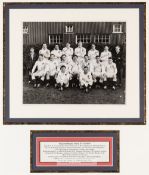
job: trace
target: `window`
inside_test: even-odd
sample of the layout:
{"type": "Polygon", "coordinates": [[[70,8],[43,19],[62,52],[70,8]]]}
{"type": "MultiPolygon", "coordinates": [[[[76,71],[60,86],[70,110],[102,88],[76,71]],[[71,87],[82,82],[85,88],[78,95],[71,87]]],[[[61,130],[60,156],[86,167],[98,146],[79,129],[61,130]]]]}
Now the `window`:
{"type": "Polygon", "coordinates": [[[89,34],[77,34],[76,37],[76,44],[80,41],[83,43],[91,43],[91,35],[89,34]]]}
{"type": "Polygon", "coordinates": [[[55,35],[49,35],[49,44],[57,44],[55,43],[60,44],[63,42],[63,35],[57,35],[53,34],[55,35]]]}
{"type": "Polygon", "coordinates": [[[106,44],[110,44],[110,35],[106,34],[102,35],[95,35],[94,37],[94,41],[95,43],[106,44]]]}
{"type": "Polygon", "coordinates": [[[113,33],[122,33],[122,25],[120,24],[114,24],[113,27],[113,33]]]}
{"type": "Polygon", "coordinates": [[[23,34],[28,34],[29,33],[28,26],[24,26],[23,29],[23,34]]]}
{"type": "Polygon", "coordinates": [[[61,44],[63,40],[62,37],[63,39],[62,35],[49,35],[49,44],[57,44],[55,43],[61,44]]]}
{"type": "Polygon", "coordinates": [[[66,33],[73,33],[73,26],[71,25],[67,26],[65,26],[66,33]]]}

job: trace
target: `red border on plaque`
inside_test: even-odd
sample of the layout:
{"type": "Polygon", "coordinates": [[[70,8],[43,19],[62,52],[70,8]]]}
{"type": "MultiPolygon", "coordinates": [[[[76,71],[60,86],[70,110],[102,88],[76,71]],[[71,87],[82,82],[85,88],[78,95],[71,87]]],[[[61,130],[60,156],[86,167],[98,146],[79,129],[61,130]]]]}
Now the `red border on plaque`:
{"type": "Polygon", "coordinates": [[[60,166],[113,166],[113,137],[37,137],[36,140],[36,166],[53,166],[51,167],[60,166]],[[109,162],[40,162],[40,142],[109,142],[109,162]]]}

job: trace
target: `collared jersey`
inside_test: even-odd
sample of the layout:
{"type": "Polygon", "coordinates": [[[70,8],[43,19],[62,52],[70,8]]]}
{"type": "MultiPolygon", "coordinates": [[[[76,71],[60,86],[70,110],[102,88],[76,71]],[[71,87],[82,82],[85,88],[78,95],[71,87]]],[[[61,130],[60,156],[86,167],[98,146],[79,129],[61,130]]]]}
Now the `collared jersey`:
{"type": "Polygon", "coordinates": [[[64,47],[62,50],[62,54],[65,54],[67,56],[72,56],[73,54],[73,48],[69,47],[71,48],[64,47]]]}
{"type": "Polygon", "coordinates": [[[71,73],[74,74],[78,74],[80,71],[80,66],[78,62],[76,62],[72,61],[71,66],[71,73]]]}
{"type": "Polygon", "coordinates": [[[90,70],[86,75],[83,70],[80,75],[80,81],[84,81],[89,82],[93,80],[90,70]]]}
{"type": "Polygon", "coordinates": [[[48,49],[41,49],[39,52],[40,55],[41,53],[44,57],[45,58],[49,58],[50,56],[50,50],[48,49]]]}
{"type": "Polygon", "coordinates": [[[63,73],[64,72],[59,71],[58,75],[56,79],[57,83],[63,83],[67,84],[69,81],[69,74],[67,72],[63,73]]]}
{"type": "Polygon", "coordinates": [[[84,57],[86,54],[86,49],[83,47],[78,47],[76,48],[75,49],[75,55],[77,55],[79,57],[85,58],[84,57]]]}
{"type": "Polygon", "coordinates": [[[71,64],[68,64],[68,62],[61,61],[60,64],[59,64],[57,69],[59,73],[61,70],[60,69],[62,65],[63,67],[63,64],[66,68],[66,72],[69,73],[71,68],[71,64]]]}
{"type": "Polygon", "coordinates": [[[93,72],[93,65],[92,61],[88,60],[90,61],[85,62],[87,61],[83,61],[81,66],[83,71],[84,67],[88,66],[86,67],[88,67],[90,72],[93,72]]]}
{"type": "Polygon", "coordinates": [[[34,73],[34,72],[37,67],[37,71],[44,71],[45,69],[46,64],[44,60],[40,61],[38,59],[35,63],[34,67],[33,65],[32,73],[34,73]]]}
{"type": "Polygon", "coordinates": [[[99,73],[103,73],[104,72],[104,68],[102,64],[99,62],[98,64],[97,61],[94,65],[94,71],[92,72],[99,73]]]}
{"type": "Polygon", "coordinates": [[[45,67],[45,72],[50,72],[51,75],[54,75],[56,73],[57,69],[57,65],[56,61],[54,61],[48,60],[45,67]]]}
{"type": "Polygon", "coordinates": [[[112,57],[112,53],[109,51],[105,51],[101,52],[100,58],[102,61],[103,62],[107,62],[109,57],[112,57]]]}
{"type": "Polygon", "coordinates": [[[105,68],[105,72],[108,74],[112,75],[116,75],[117,74],[117,70],[116,65],[115,63],[111,63],[111,64],[108,63],[105,68]]]}
{"type": "Polygon", "coordinates": [[[60,50],[55,50],[55,49],[51,51],[51,54],[55,55],[55,58],[60,58],[62,55],[62,51],[60,50]]]}
{"type": "Polygon", "coordinates": [[[94,50],[92,49],[88,51],[88,55],[90,58],[91,59],[95,59],[97,55],[98,57],[99,55],[99,51],[95,49],[94,50]]]}

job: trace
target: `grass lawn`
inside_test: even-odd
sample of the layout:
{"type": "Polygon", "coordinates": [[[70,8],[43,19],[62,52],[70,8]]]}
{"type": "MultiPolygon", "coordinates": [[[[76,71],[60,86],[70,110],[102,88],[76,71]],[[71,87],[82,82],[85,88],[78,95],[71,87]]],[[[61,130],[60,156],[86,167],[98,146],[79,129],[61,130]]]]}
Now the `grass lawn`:
{"type": "Polygon", "coordinates": [[[123,83],[123,86],[120,88],[118,88],[114,91],[110,89],[105,90],[101,89],[93,89],[88,93],[86,93],[78,88],[70,88],[66,89],[63,91],[62,92],[57,89],[56,89],[53,87],[46,88],[45,86],[38,88],[33,88],[33,85],[27,83],[27,80],[24,80],[23,85],[24,86],[23,91],[23,103],[26,104],[124,104],[125,102],[125,87],[123,83]]]}

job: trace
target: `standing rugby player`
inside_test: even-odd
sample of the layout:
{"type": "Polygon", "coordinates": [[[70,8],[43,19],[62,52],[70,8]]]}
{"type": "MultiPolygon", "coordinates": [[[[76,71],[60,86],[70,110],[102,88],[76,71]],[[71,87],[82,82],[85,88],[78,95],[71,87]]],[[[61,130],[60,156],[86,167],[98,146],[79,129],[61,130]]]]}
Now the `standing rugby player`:
{"type": "Polygon", "coordinates": [[[96,48],[95,44],[93,44],[92,43],[91,48],[88,52],[88,55],[91,61],[92,63],[93,61],[93,65],[96,61],[96,56],[99,56],[99,52],[96,48]]]}
{"type": "Polygon", "coordinates": [[[79,47],[75,48],[74,54],[78,56],[78,61],[80,65],[81,63],[84,59],[85,54],[86,56],[86,49],[82,46],[82,42],[80,42],[82,41],[78,42],[78,46],[79,47]]]}
{"type": "Polygon", "coordinates": [[[60,59],[62,55],[62,51],[59,49],[59,45],[57,43],[54,48],[51,52],[51,55],[52,53],[55,57],[55,59],[59,65],[60,62],[60,59]]]}
{"type": "Polygon", "coordinates": [[[106,47],[105,45],[104,50],[105,51],[101,52],[100,58],[102,62],[103,65],[106,66],[108,62],[108,58],[112,57],[112,53],[109,51],[109,47],[107,45],[106,47]]]}
{"type": "Polygon", "coordinates": [[[73,48],[70,47],[70,43],[66,43],[66,48],[65,46],[62,50],[62,54],[65,55],[66,55],[67,62],[70,63],[72,62],[73,48]]]}

